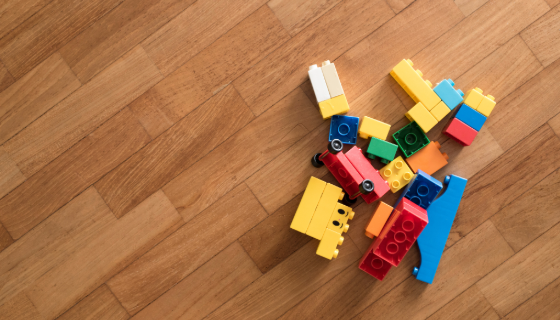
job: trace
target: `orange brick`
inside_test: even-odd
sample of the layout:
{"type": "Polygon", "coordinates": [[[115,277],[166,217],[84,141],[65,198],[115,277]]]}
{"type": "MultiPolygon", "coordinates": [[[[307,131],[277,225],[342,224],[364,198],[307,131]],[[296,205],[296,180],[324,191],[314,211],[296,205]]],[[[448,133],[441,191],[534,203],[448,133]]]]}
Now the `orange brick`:
{"type": "Polygon", "coordinates": [[[412,170],[416,173],[420,169],[426,173],[431,175],[446,165],[447,165],[449,157],[446,153],[441,153],[439,149],[441,148],[440,144],[436,141],[431,141],[428,145],[417,152],[410,157],[406,159],[406,161],[412,170]]]}
{"type": "Polygon", "coordinates": [[[393,209],[393,208],[384,202],[380,201],[379,205],[372,215],[371,219],[365,229],[366,230],[365,235],[370,238],[373,238],[373,236],[378,236],[383,228],[393,209]]]}

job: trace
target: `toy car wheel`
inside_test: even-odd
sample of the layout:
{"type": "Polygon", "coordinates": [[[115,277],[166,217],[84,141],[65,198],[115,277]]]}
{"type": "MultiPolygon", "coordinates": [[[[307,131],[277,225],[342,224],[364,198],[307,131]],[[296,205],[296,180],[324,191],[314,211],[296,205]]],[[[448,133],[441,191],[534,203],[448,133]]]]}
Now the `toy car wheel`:
{"type": "Polygon", "coordinates": [[[374,191],[374,184],[371,180],[367,179],[366,179],[362,181],[359,186],[360,193],[366,195],[374,191]]]}
{"type": "Polygon", "coordinates": [[[348,194],[345,194],[343,199],[342,202],[344,204],[348,206],[350,206],[356,203],[357,202],[357,198],[351,199],[350,198],[348,194]]]}
{"type": "Polygon", "coordinates": [[[329,143],[328,148],[329,153],[334,154],[336,154],[343,150],[343,143],[339,140],[338,139],[334,139],[329,143]]]}
{"type": "Polygon", "coordinates": [[[314,167],[319,168],[323,166],[324,164],[319,158],[321,154],[319,152],[312,157],[311,162],[314,167]]]}

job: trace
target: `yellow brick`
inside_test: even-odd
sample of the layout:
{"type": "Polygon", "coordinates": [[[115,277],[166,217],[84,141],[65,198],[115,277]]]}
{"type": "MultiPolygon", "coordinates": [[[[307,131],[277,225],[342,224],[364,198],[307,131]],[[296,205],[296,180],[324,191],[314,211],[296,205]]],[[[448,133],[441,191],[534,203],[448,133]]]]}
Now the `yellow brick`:
{"type": "Polygon", "coordinates": [[[341,194],[342,194],[342,189],[338,187],[331,184],[327,183],[308,228],[306,234],[319,240],[321,239],[327,226],[329,220],[341,194]]]}
{"type": "Polygon", "coordinates": [[[450,113],[451,110],[448,107],[442,100],[439,104],[430,111],[430,112],[432,115],[438,122],[442,120],[446,115],[450,113]]]}
{"type": "Polygon", "coordinates": [[[480,88],[470,89],[464,96],[464,99],[463,103],[476,110],[484,97],[483,92],[480,88]]]}
{"type": "Polygon", "coordinates": [[[302,233],[306,233],[310,223],[327,183],[321,180],[314,177],[311,177],[305,190],[304,194],[292,221],[290,228],[298,231],[302,233]]]}
{"type": "Polygon", "coordinates": [[[381,175],[383,179],[387,181],[389,185],[392,192],[394,193],[396,192],[405,186],[412,180],[413,174],[411,170],[400,155],[380,170],[381,175]]]}
{"type": "Polygon", "coordinates": [[[424,81],[422,78],[422,73],[418,70],[414,71],[412,60],[403,60],[398,64],[396,65],[390,73],[401,86],[411,97],[416,102],[422,102],[427,109],[430,110],[436,106],[441,100],[437,94],[431,89],[432,85],[428,80],[424,81]]]}
{"type": "Polygon", "coordinates": [[[352,220],[354,216],[354,213],[351,208],[342,204],[337,203],[332,213],[328,223],[327,228],[332,230],[340,234],[348,231],[349,225],[347,224],[348,220],[352,220]]]}
{"type": "Polygon", "coordinates": [[[413,108],[408,111],[405,115],[410,121],[414,121],[420,126],[422,130],[426,133],[434,127],[438,122],[434,116],[427,110],[421,102],[418,102],[413,108]]]}
{"type": "Polygon", "coordinates": [[[391,125],[388,124],[375,119],[369,118],[371,117],[364,116],[360,125],[359,132],[360,137],[364,139],[368,139],[372,137],[375,137],[382,140],[386,140],[390,129],[391,125]]]}
{"type": "Polygon", "coordinates": [[[348,103],[344,94],[321,102],[319,102],[319,107],[324,120],[332,117],[334,115],[339,115],[347,113],[349,111],[349,107],[348,103]]]}
{"type": "Polygon", "coordinates": [[[488,95],[484,97],[476,110],[487,117],[488,117],[493,110],[496,104],[494,96],[488,95]]]}
{"type": "Polygon", "coordinates": [[[323,235],[316,252],[318,256],[319,255],[330,260],[337,257],[339,252],[337,248],[336,250],[337,245],[342,245],[344,238],[339,234],[329,229],[325,229],[324,235],[323,235]]]}

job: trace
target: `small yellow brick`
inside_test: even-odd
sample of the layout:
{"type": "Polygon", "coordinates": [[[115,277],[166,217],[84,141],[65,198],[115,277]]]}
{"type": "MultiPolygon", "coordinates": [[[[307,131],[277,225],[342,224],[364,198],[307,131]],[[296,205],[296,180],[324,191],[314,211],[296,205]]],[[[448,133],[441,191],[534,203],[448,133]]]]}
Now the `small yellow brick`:
{"type": "Polygon", "coordinates": [[[320,240],[324,232],[327,227],[329,220],[338,202],[339,197],[342,193],[342,189],[338,187],[331,184],[327,183],[320,200],[315,211],[308,228],[306,234],[319,240],[320,240]]]}
{"type": "Polygon", "coordinates": [[[387,181],[389,185],[392,192],[394,193],[396,192],[408,184],[411,180],[413,176],[412,170],[410,169],[401,156],[399,156],[392,161],[380,170],[381,175],[383,179],[387,181]]]}
{"type": "Polygon", "coordinates": [[[337,257],[339,252],[337,248],[336,250],[337,245],[342,245],[344,238],[340,234],[333,231],[329,229],[325,229],[324,235],[323,235],[316,252],[318,256],[319,255],[330,260],[337,257]]]}
{"type": "Polygon", "coordinates": [[[464,99],[463,103],[476,110],[484,97],[483,92],[480,88],[470,89],[464,96],[464,99]]]}
{"type": "Polygon", "coordinates": [[[327,228],[341,234],[348,231],[349,225],[347,224],[348,220],[352,220],[354,216],[354,213],[351,208],[342,204],[337,203],[331,215],[327,228]]]}
{"type": "Polygon", "coordinates": [[[382,140],[386,140],[390,130],[391,126],[388,124],[375,119],[369,118],[371,117],[364,116],[360,125],[359,131],[359,136],[364,139],[368,139],[372,137],[375,137],[382,140]]]}
{"type": "Polygon", "coordinates": [[[432,115],[438,122],[442,120],[446,115],[450,113],[451,110],[448,107],[442,100],[439,104],[430,111],[430,112],[432,115]]]}
{"type": "Polygon", "coordinates": [[[496,104],[494,96],[488,95],[484,97],[476,110],[487,117],[488,117],[493,110],[496,104]]]}
{"type": "Polygon", "coordinates": [[[422,79],[423,74],[418,70],[414,70],[412,60],[403,60],[398,64],[396,65],[390,73],[393,77],[409,95],[415,102],[422,102],[427,109],[430,110],[437,105],[437,103],[441,100],[437,94],[432,89],[432,84],[427,80],[422,79]]]}
{"type": "Polygon", "coordinates": [[[408,111],[405,115],[410,121],[414,121],[420,126],[422,130],[426,133],[434,127],[438,122],[434,116],[427,110],[421,102],[418,102],[413,108],[408,111]]]}
{"type": "Polygon", "coordinates": [[[324,120],[332,117],[334,115],[339,115],[347,113],[349,111],[349,107],[348,103],[344,94],[321,102],[319,102],[319,107],[324,120]]]}
{"type": "Polygon", "coordinates": [[[304,194],[292,221],[290,228],[291,228],[305,234],[308,228],[314,213],[320,200],[327,183],[315,177],[311,177],[305,190],[304,194]]]}

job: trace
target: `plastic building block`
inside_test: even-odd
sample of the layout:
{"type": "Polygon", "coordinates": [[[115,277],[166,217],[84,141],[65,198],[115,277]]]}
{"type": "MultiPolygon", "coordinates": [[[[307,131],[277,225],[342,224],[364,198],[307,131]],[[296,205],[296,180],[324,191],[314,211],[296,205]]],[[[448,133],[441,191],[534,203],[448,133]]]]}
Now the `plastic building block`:
{"type": "Polygon", "coordinates": [[[496,104],[494,96],[488,95],[487,96],[483,98],[481,102],[478,106],[476,110],[485,116],[488,117],[493,110],[496,104]]]}
{"type": "Polygon", "coordinates": [[[321,256],[330,260],[338,256],[339,251],[340,250],[336,249],[337,245],[342,245],[344,238],[340,234],[333,231],[329,229],[325,229],[318,247],[316,254],[321,256]]]}
{"type": "Polygon", "coordinates": [[[347,224],[348,220],[352,220],[355,214],[351,208],[340,203],[336,203],[335,207],[332,213],[328,223],[327,228],[340,234],[347,232],[350,226],[347,224]]]}
{"type": "Polygon", "coordinates": [[[329,220],[333,212],[338,201],[339,197],[342,192],[342,189],[338,187],[331,184],[327,184],[315,211],[308,228],[306,234],[319,240],[320,240],[329,222],[329,220]]]}
{"type": "Polygon", "coordinates": [[[399,156],[392,161],[381,169],[382,178],[386,180],[389,184],[391,191],[394,193],[401,189],[409,183],[413,177],[413,173],[403,159],[399,156]]]}
{"type": "Polygon", "coordinates": [[[449,155],[440,152],[441,145],[437,141],[433,141],[425,147],[420,150],[410,157],[406,159],[409,166],[415,173],[421,170],[430,175],[436,172],[443,167],[448,164],[449,155]]]}
{"type": "Polygon", "coordinates": [[[347,101],[345,95],[340,95],[324,101],[319,102],[319,107],[324,120],[329,118],[335,115],[339,115],[347,113],[349,110],[349,106],[347,101]]]}
{"type": "Polygon", "coordinates": [[[430,143],[430,141],[426,135],[418,125],[416,122],[412,122],[393,134],[394,139],[406,157],[409,157],[430,143]]]}
{"type": "Polygon", "coordinates": [[[467,183],[466,179],[453,175],[445,177],[444,183],[447,187],[443,194],[431,204],[427,211],[428,213],[429,223],[417,239],[421,257],[421,263],[419,268],[414,267],[413,274],[417,279],[427,283],[432,283],[448,238],[457,211],[464,191],[467,183]]]}
{"type": "Polygon", "coordinates": [[[373,246],[374,250],[374,254],[393,265],[398,266],[405,255],[421,233],[428,223],[428,216],[426,210],[418,206],[404,197],[394,211],[401,214],[393,214],[379,236],[375,241],[373,246]]]}
{"type": "Polygon", "coordinates": [[[346,192],[350,199],[354,199],[360,195],[359,185],[363,180],[361,176],[348,160],[346,156],[341,152],[334,154],[330,153],[327,149],[320,157],[321,161],[324,163],[346,192]]]}
{"type": "Polygon", "coordinates": [[[464,146],[469,146],[475,138],[478,132],[464,123],[454,117],[445,128],[442,132],[457,142],[464,146]]]}
{"type": "Polygon", "coordinates": [[[418,70],[413,70],[413,64],[411,60],[403,60],[398,64],[396,65],[390,73],[393,77],[409,95],[415,102],[422,102],[426,109],[430,110],[438,104],[441,100],[435,92],[431,89],[432,85],[428,80],[424,81],[422,78],[423,74],[418,70]]]}
{"type": "Polygon", "coordinates": [[[322,70],[317,65],[313,65],[309,67],[308,74],[318,103],[327,100],[331,98],[328,89],[322,70]]]}
{"type": "Polygon", "coordinates": [[[393,160],[396,154],[398,147],[397,145],[374,137],[372,137],[369,144],[368,148],[366,152],[368,158],[373,159],[379,157],[380,162],[386,164],[393,160]]]}
{"type": "Polygon", "coordinates": [[[450,110],[452,110],[462,102],[464,94],[460,89],[455,89],[452,87],[456,84],[450,79],[445,79],[434,87],[434,91],[450,110]]]}
{"type": "Polygon", "coordinates": [[[376,209],[373,214],[368,224],[365,229],[365,235],[370,238],[372,238],[379,235],[391,213],[394,208],[385,203],[381,201],[376,209]]]}
{"type": "Polygon", "coordinates": [[[321,67],[328,89],[329,93],[331,97],[335,97],[344,94],[341,83],[338,76],[334,63],[330,63],[328,60],[323,62],[321,67]]]}
{"type": "Polygon", "coordinates": [[[464,96],[464,100],[463,103],[467,105],[476,110],[484,97],[485,96],[481,93],[484,92],[479,88],[469,90],[464,96]]]}
{"type": "Polygon", "coordinates": [[[463,104],[459,109],[455,116],[455,118],[459,120],[475,130],[480,131],[487,118],[483,115],[465,104],[463,104]]]}
{"type": "Polygon", "coordinates": [[[441,182],[420,170],[419,170],[412,180],[405,189],[396,203],[396,207],[404,197],[408,199],[417,205],[422,208],[427,209],[435,199],[443,187],[441,182]]]}
{"type": "Polygon", "coordinates": [[[450,110],[446,104],[442,101],[443,102],[438,103],[430,112],[433,117],[439,122],[440,121],[448,114],[449,114],[451,110],[450,110]]]}
{"type": "Polygon", "coordinates": [[[361,124],[359,130],[359,136],[364,139],[367,139],[373,137],[377,138],[381,140],[386,140],[390,129],[391,125],[371,118],[366,116],[364,116],[361,124]]]}
{"type": "Polygon", "coordinates": [[[358,172],[362,177],[363,180],[370,180],[373,184],[373,192],[366,194],[362,193],[361,195],[365,202],[369,204],[375,201],[384,195],[389,191],[389,186],[388,182],[384,180],[376,169],[372,166],[370,162],[363,154],[361,149],[355,146],[345,154],[348,160],[358,172]]]}
{"type": "Polygon", "coordinates": [[[292,221],[290,228],[291,228],[302,233],[306,233],[314,213],[320,200],[327,183],[321,180],[314,177],[311,177],[305,190],[304,194],[296,212],[292,221]]]}
{"type": "Polygon", "coordinates": [[[373,253],[373,242],[372,244],[365,253],[361,260],[360,259],[359,268],[374,277],[381,281],[385,277],[392,267],[392,265],[381,258],[377,256],[373,253]]]}
{"type": "Polygon", "coordinates": [[[422,103],[418,102],[415,106],[408,111],[405,115],[410,121],[414,121],[420,126],[422,130],[426,133],[434,127],[438,122],[438,121],[422,103]]]}
{"type": "Polygon", "coordinates": [[[331,119],[331,123],[329,137],[329,141],[337,139],[346,144],[356,144],[357,138],[359,119],[358,117],[345,116],[334,115],[331,119]]]}

